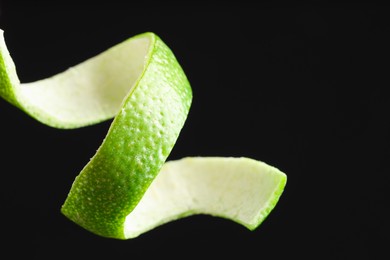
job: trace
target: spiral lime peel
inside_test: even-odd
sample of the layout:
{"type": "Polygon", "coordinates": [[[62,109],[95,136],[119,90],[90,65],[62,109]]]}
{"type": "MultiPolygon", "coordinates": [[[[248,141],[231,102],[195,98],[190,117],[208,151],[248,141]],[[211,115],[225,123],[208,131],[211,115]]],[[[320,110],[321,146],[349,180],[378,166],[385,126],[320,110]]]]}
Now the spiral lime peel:
{"type": "Polygon", "coordinates": [[[30,83],[20,83],[15,66],[4,40],[3,33],[0,29],[0,95],[6,100],[43,124],[56,128],[69,129],[89,126],[106,120],[113,119],[105,138],[95,154],[77,176],[61,209],[64,215],[87,230],[101,236],[119,239],[127,239],[136,237],[167,222],[195,214],[205,214],[230,219],[252,230],[256,229],[275,207],[286,185],[287,177],[282,171],[261,161],[244,157],[188,157],[178,160],[166,161],[187,118],[192,100],[192,90],[186,75],[171,50],[156,34],[149,32],[134,36],[79,64],[51,77],[30,83]]]}

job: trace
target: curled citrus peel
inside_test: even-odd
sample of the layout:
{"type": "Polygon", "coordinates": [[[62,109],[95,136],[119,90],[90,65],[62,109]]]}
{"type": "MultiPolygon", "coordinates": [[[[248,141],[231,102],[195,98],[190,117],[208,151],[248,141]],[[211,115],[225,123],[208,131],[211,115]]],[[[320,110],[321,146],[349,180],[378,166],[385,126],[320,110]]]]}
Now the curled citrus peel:
{"type": "Polygon", "coordinates": [[[77,176],[61,209],[63,214],[82,227],[101,236],[122,239],[133,238],[166,222],[194,214],[208,214],[233,220],[252,230],[258,227],[276,205],[284,189],[287,179],[286,175],[278,169],[263,162],[243,157],[189,157],[179,160],[166,162],[186,120],[192,102],[192,90],[186,76],[171,50],[153,33],[144,33],[131,38],[67,70],[52,77],[30,83],[20,83],[15,67],[0,29],[0,95],[6,100],[40,122],[53,127],[67,129],[87,126],[113,118],[108,133],[96,153],[77,176]]]}

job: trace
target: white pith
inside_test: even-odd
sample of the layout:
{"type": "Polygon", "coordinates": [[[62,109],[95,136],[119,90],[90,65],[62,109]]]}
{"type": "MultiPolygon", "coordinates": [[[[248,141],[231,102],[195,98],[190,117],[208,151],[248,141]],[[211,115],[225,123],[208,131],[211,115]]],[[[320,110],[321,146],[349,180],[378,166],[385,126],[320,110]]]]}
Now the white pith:
{"type": "Polygon", "coordinates": [[[276,191],[285,177],[285,175],[277,169],[261,162],[246,158],[212,157],[192,157],[166,163],[131,214],[126,218],[124,230],[126,238],[134,237],[161,224],[178,218],[184,215],[201,214],[208,214],[228,218],[248,226],[254,225],[261,220],[264,209],[268,207],[276,191]]]}
{"type": "Polygon", "coordinates": [[[1,39],[1,49],[8,69],[8,73],[18,102],[25,110],[51,125],[62,127],[84,125],[102,121],[114,117],[120,109],[122,102],[143,71],[147,58],[150,42],[150,37],[144,36],[125,41],[100,54],[62,72],[51,77],[29,83],[20,83],[13,61],[8,52],[4,39],[1,39]]]}

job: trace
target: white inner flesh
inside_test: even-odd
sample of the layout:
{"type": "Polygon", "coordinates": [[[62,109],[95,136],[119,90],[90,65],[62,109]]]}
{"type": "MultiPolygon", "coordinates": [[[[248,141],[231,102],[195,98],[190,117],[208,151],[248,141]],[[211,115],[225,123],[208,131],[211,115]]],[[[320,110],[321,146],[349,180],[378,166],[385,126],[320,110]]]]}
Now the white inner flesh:
{"type": "Polygon", "coordinates": [[[61,124],[67,124],[72,125],[83,124],[87,121],[93,122],[100,121],[110,118],[116,115],[120,108],[123,100],[143,71],[150,42],[149,37],[143,37],[126,41],[80,64],[52,77],[31,83],[21,84],[18,89],[18,96],[22,104],[26,104],[34,113],[39,114],[47,118],[53,118],[61,124]]]}
{"type": "Polygon", "coordinates": [[[126,219],[124,230],[126,238],[134,237],[163,223],[176,219],[181,216],[187,216],[193,214],[208,214],[228,218],[246,225],[252,225],[258,222],[267,207],[271,197],[280,186],[281,179],[284,178],[284,174],[274,168],[263,163],[245,158],[194,157],[166,163],[137,206],[126,219]]]}

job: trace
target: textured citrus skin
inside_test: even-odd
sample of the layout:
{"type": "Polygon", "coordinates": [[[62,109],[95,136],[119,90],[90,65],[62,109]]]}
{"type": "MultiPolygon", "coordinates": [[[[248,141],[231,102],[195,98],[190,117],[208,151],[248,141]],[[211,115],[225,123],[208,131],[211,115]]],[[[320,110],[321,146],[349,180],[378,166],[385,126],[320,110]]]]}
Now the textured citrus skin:
{"type": "MultiPolygon", "coordinates": [[[[90,231],[103,236],[117,238],[125,238],[123,228],[125,218],[137,204],[152,181],[160,170],[175,143],[187,117],[192,99],[192,91],[185,74],[170,49],[153,33],[144,33],[131,38],[126,41],[131,41],[138,38],[149,38],[149,48],[144,60],[145,64],[142,72],[135,84],[122,102],[122,107],[116,115],[105,139],[94,156],[77,177],[74,182],[68,196],[61,209],[62,213],[75,222],[90,231]]],[[[64,125],[53,118],[43,117],[21,100],[18,91],[20,82],[17,76],[15,66],[7,50],[3,37],[3,31],[0,31],[0,96],[44,124],[61,128],[70,128],[83,126],[64,125]]]]}
{"type": "MultiPolygon", "coordinates": [[[[274,208],[283,192],[287,179],[284,173],[265,163],[247,158],[216,158],[196,157],[164,164],[178,137],[187,117],[192,101],[192,90],[187,78],[171,50],[154,33],[145,33],[131,38],[123,43],[131,49],[113,48],[103,53],[104,57],[98,64],[111,77],[119,78],[120,86],[113,90],[102,84],[105,91],[83,96],[82,101],[94,101],[100,104],[100,99],[96,99],[95,94],[109,94],[121,88],[121,84],[125,83],[127,95],[122,99],[122,95],[116,97],[122,102],[118,112],[108,113],[100,118],[101,110],[97,112],[98,117],[91,120],[81,116],[79,121],[65,121],[60,111],[54,110],[52,106],[46,107],[51,113],[36,108],[47,100],[46,95],[36,103],[29,103],[29,98],[34,97],[22,93],[14,64],[6,48],[0,29],[0,96],[44,124],[60,128],[76,128],[99,122],[109,117],[115,117],[103,142],[95,154],[77,177],[61,209],[62,213],[77,224],[94,233],[106,237],[121,239],[133,238],[144,232],[169,221],[194,214],[208,214],[230,219],[252,230],[258,227],[274,208]],[[130,73],[118,74],[131,70],[118,59],[118,54],[140,54],[141,59],[131,59],[126,55],[123,59],[134,61],[130,66],[137,65],[143,71],[132,70],[137,75],[135,83],[119,77],[130,73]],[[146,40],[143,51],[125,44],[139,38],[146,40]],[[123,71],[116,73],[115,63],[125,67],[123,71]]],[[[80,73],[82,79],[88,78],[84,72],[99,82],[99,72],[83,64],[73,70],[80,73]]],[[[57,86],[55,81],[51,81],[46,87],[67,87],[73,83],[88,88],[90,84],[85,85],[75,82],[57,86]]],[[[63,95],[58,96],[67,104],[73,100],[64,99],[63,95]]],[[[40,88],[36,93],[40,96],[46,88],[40,88]]],[[[82,110],[79,103],[70,108],[82,110]]],[[[56,95],[61,93],[54,89],[51,94],[56,95]]]]}
{"type": "Polygon", "coordinates": [[[63,214],[85,228],[97,234],[108,237],[124,238],[123,225],[125,218],[137,204],[148,187],[159,171],[173,147],[187,116],[191,104],[192,94],[189,82],[169,48],[155,34],[148,34],[152,39],[149,62],[146,66],[143,76],[124,102],[123,107],[114,120],[107,135],[105,140],[95,155],[76,179],[62,209],[63,214]]]}

